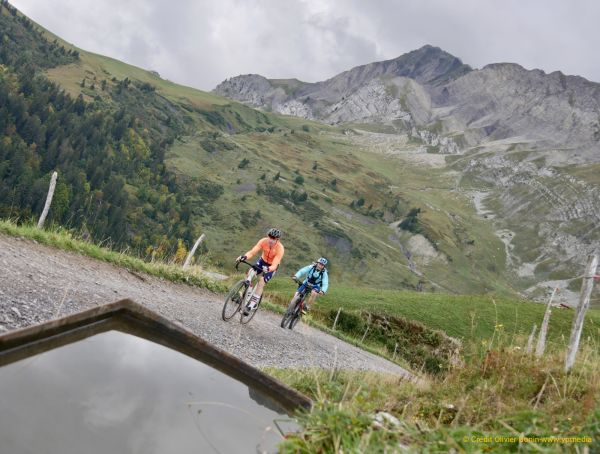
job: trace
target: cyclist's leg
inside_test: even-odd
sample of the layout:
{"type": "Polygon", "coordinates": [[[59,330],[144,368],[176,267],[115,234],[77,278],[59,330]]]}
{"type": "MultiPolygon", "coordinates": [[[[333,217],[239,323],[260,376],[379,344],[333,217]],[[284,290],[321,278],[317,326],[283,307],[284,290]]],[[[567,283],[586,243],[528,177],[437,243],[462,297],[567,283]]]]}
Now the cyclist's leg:
{"type": "Polygon", "coordinates": [[[308,310],[312,307],[315,302],[320,290],[319,286],[315,286],[311,292],[308,299],[308,303],[306,309],[308,310]]]}
{"type": "Polygon", "coordinates": [[[300,292],[296,291],[293,296],[291,300],[290,299],[290,304],[295,301],[298,297],[299,293],[300,292]]]}
{"type": "MultiPolygon", "coordinates": [[[[274,276],[277,271],[276,269],[275,271],[267,272],[263,272],[262,275],[262,279],[259,280],[259,285],[257,285],[257,288],[260,288],[260,294],[262,294],[262,290],[264,289],[265,284],[269,282],[274,276]]],[[[271,265],[261,260],[261,266],[265,266],[270,267],[271,265]]]]}
{"type": "MultiPolygon", "coordinates": [[[[264,273],[262,271],[258,273],[259,275],[258,281],[254,290],[254,295],[253,297],[256,304],[262,295],[264,288],[265,284],[272,278],[276,271],[264,273]]],[[[264,266],[271,266],[265,262],[260,258],[255,265],[261,268],[264,266]]]]}

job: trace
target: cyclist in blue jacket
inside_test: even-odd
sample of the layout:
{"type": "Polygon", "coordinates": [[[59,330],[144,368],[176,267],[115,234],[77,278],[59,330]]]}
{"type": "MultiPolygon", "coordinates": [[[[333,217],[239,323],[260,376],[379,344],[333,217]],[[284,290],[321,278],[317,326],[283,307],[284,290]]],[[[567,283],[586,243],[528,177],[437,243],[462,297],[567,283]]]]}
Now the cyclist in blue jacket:
{"type": "Polygon", "coordinates": [[[322,257],[317,260],[317,261],[298,270],[293,277],[295,281],[300,281],[303,279],[294,296],[295,299],[299,292],[303,291],[305,283],[310,283],[314,286],[309,297],[308,303],[305,303],[304,310],[308,311],[311,305],[315,302],[317,295],[326,293],[328,289],[328,273],[326,267],[328,262],[326,258],[322,257]]]}

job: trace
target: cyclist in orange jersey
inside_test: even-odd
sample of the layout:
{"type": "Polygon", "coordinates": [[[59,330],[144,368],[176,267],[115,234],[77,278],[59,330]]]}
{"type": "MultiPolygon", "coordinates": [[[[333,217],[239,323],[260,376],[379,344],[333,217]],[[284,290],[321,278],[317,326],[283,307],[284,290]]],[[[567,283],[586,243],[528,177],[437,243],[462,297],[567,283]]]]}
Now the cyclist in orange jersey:
{"type": "Polygon", "coordinates": [[[263,274],[263,279],[259,279],[252,297],[244,311],[246,314],[251,310],[255,308],[260,299],[265,285],[274,275],[284,255],[284,249],[283,245],[280,241],[281,235],[281,231],[275,228],[271,228],[267,233],[267,237],[260,239],[252,249],[237,258],[236,262],[243,260],[249,260],[258,252],[262,250],[262,255],[256,263],[256,266],[264,270],[257,274],[263,274]]]}

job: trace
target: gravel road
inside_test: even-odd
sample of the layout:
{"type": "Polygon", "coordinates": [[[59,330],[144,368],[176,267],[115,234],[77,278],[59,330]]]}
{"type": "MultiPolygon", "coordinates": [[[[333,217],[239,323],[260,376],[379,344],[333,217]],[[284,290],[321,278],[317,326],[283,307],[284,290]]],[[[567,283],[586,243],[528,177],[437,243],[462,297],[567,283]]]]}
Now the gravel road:
{"type": "Polygon", "coordinates": [[[38,323],[92,307],[125,298],[129,298],[181,325],[220,348],[257,367],[300,368],[315,367],[321,368],[364,369],[408,376],[408,372],[393,363],[348,344],[334,337],[301,323],[292,331],[280,328],[280,316],[264,310],[258,312],[249,325],[242,325],[235,319],[225,323],[220,317],[224,296],[183,284],[175,284],[156,277],[130,272],[125,269],[80,255],[39,244],[34,241],[0,234],[0,333],[38,323]]]}

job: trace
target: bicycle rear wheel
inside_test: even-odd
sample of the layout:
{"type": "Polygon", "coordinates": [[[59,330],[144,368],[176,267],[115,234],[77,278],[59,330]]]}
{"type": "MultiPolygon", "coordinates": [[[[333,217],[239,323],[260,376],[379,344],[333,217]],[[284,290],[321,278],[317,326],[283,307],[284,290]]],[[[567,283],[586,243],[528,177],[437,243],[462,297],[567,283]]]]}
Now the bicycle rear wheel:
{"type": "Polygon", "coordinates": [[[222,312],[222,319],[226,321],[230,320],[240,309],[245,298],[246,292],[248,288],[248,283],[244,280],[240,280],[233,285],[230,290],[226,297],[222,312]]]}
{"type": "Polygon", "coordinates": [[[255,308],[246,316],[243,311],[241,312],[240,313],[240,323],[242,324],[246,324],[250,322],[258,310],[260,306],[262,299],[262,294],[255,308]]]}

